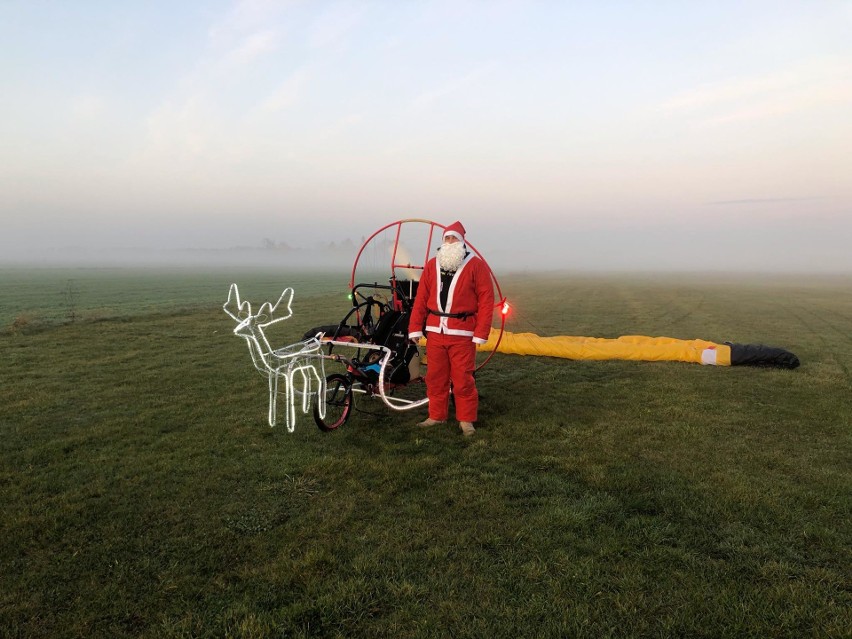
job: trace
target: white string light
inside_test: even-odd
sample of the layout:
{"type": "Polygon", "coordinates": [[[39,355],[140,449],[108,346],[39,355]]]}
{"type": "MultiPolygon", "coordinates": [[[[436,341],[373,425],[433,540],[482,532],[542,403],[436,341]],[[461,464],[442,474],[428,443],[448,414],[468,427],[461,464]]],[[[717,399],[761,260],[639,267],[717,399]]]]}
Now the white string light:
{"type": "Polygon", "coordinates": [[[285,399],[287,431],[293,433],[296,421],[295,394],[302,395],[302,413],[310,411],[310,397],[317,394],[318,410],[322,418],[325,414],[325,380],[324,359],[321,350],[320,335],[277,349],[272,348],[266,335],[265,328],[292,317],[292,302],[294,291],[290,286],[284,290],[276,303],[272,305],[268,302],[263,303],[257,313],[253,315],[250,301],[241,301],[236,283],[230,286],[228,298],[223,307],[224,311],[238,323],[233,333],[246,340],[255,368],[268,377],[269,391],[269,403],[268,422],[271,427],[275,426],[277,418],[277,398],[279,387],[279,380],[283,380],[285,399]],[[294,377],[298,374],[301,380],[301,391],[294,385],[294,377]],[[318,385],[314,389],[314,379],[318,385]]]}

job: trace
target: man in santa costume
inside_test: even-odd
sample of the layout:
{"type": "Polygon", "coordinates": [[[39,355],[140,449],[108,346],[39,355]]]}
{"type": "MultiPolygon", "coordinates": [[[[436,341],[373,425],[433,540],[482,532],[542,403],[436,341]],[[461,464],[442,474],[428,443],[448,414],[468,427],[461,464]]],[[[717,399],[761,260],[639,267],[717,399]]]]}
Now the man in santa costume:
{"type": "Polygon", "coordinates": [[[456,416],[465,437],[475,434],[473,423],[477,420],[478,396],[474,378],[476,345],[487,342],[491,326],[494,298],[491,275],[488,266],[465,245],[465,228],[458,221],[445,228],[443,242],[435,257],[428,261],[421,277],[409,323],[409,338],[416,342],[426,331],[428,364],[426,379],[429,415],[419,426],[432,426],[446,421],[448,417],[450,382],[455,401],[456,416]]]}

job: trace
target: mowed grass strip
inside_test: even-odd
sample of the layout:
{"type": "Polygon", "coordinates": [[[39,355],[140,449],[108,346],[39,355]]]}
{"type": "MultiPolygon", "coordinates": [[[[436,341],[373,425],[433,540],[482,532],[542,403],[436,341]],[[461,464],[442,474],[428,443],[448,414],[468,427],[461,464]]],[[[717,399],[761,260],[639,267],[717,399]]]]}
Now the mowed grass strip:
{"type": "MultiPolygon", "coordinates": [[[[214,305],[174,313],[138,314],[6,332],[0,338],[0,492],[0,633],[4,636],[134,636],[437,637],[848,636],[850,617],[850,370],[852,358],[852,302],[847,281],[646,280],[554,276],[508,278],[502,285],[514,302],[511,330],[611,337],[626,333],[769,343],[791,349],[804,361],[797,371],[722,369],[675,363],[582,362],[498,355],[480,374],[481,422],[476,438],[462,439],[454,425],[426,430],[413,426],[421,415],[399,414],[371,401],[338,433],[322,434],[301,414],[295,434],[266,426],[266,379],[254,373],[243,341],[232,336],[232,322],[214,305]]],[[[320,291],[301,297],[297,288],[295,314],[276,338],[294,342],[307,328],[336,321],[347,310],[345,296],[320,291]]]]}
{"type": "Polygon", "coordinates": [[[110,267],[42,268],[0,267],[0,329],[17,332],[38,330],[78,320],[118,319],[132,315],[165,311],[209,309],[224,302],[230,283],[237,282],[245,299],[259,300],[279,294],[286,285],[296,289],[298,303],[302,298],[334,292],[345,298],[348,273],[314,273],[307,271],[290,272],[283,276],[280,270],[211,269],[110,267]]]}

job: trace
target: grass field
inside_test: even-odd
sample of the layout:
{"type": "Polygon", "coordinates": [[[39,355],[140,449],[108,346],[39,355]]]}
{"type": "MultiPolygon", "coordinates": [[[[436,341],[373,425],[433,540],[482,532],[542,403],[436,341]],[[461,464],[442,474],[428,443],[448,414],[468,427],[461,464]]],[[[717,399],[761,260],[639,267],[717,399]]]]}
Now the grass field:
{"type": "Polygon", "coordinates": [[[297,339],[306,328],[339,320],[346,308],[345,274],[338,278],[242,273],[0,270],[0,637],[120,637],[850,637],[852,365],[852,278],[516,275],[500,282],[515,307],[510,330],[607,337],[638,334],[762,343],[789,348],[803,361],[796,371],[704,367],[677,363],[586,362],[499,356],[480,374],[481,419],[476,437],[464,440],[454,428],[417,429],[418,415],[393,413],[376,402],[336,433],[323,434],[303,415],[293,435],[266,425],[266,380],[254,373],[244,344],[221,309],[230,280],[238,281],[245,297],[258,301],[295,285],[294,315],[281,339],[297,339]]]}

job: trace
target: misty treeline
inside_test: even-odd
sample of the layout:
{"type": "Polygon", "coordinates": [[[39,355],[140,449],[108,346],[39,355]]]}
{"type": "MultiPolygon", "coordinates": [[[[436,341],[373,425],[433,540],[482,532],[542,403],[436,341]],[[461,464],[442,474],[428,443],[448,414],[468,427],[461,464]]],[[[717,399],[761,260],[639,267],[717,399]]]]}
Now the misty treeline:
{"type": "Polygon", "coordinates": [[[308,249],[322,251],[347,251],[354,254],[358,247],[364,244],[366,237],[362,237],[358,246],[350,237],[338,242],[333,240],[329,241],[317,241],[312,243],[308,246],[295,246],[285,241],[276,241],[270,238],[263,238],[261,245],[261,249],[272,251],[296,251],[308,249]]]}

